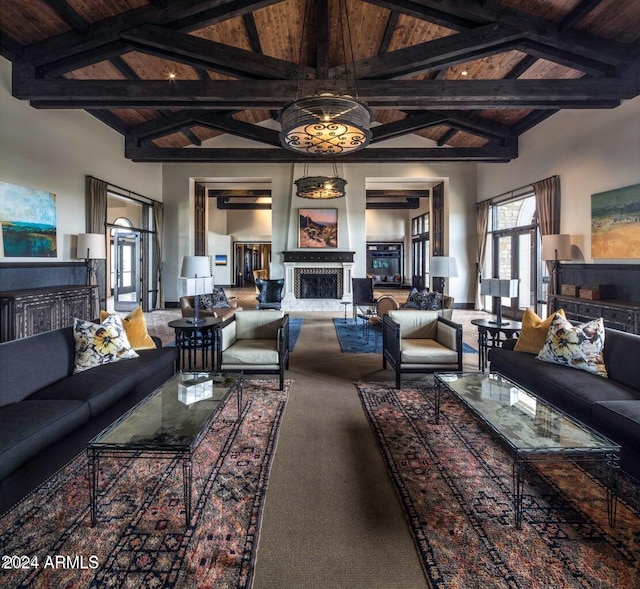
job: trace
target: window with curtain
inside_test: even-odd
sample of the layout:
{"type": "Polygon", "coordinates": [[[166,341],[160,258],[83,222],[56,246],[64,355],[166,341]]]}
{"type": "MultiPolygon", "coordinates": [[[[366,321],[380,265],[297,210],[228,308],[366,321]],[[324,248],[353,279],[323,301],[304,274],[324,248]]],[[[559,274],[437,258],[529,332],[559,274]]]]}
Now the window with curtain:
{"type": "MultiPolygon", "coordinates": [[[[491,207],[487,248],[483,272],[483,277],[510,278],[520,278],[519,296],[512,299],[502,298],[503,314],[517,317],[519,312],[529,307],[533,309],[539,314],[546,315],[546,302],[548,279],[547,267],[540,258],[541,247],[535,196],[532,189],[516,196],[493,203],[491,207]]],[[[488,298],[484,302],[486,308],[490,308],[495,314],[497,302],[488,298]]]]}

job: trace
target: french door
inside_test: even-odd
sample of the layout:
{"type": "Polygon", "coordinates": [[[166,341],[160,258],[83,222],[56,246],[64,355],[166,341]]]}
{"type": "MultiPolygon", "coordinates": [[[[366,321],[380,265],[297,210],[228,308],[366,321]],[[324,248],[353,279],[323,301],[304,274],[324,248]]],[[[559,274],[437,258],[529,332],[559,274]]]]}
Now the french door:
{"type": "Polygon", "coordinates": [[[113,251],[112,255],[113,265],[113,275],[114,309],[118,311],[131,311],[140,304],[140,234],[136,232],[125,232],[115,231],[113,239],[113,251]]]}

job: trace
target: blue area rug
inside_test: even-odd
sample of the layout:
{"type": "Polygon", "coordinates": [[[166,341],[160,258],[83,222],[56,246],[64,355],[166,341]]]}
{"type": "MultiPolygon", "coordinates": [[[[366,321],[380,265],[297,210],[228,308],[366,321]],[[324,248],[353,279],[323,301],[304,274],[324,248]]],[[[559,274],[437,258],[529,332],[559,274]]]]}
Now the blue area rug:
{"type": "MultiPolygon", "coordinates": [[[[341,351],[347,353],[382,353],[382,334],[381,325],[370,325],[368,329],[368,336],[366,337],[361,320],[347,319],[346,324],[343,318],[334,318],[333,320],[339,342],[341,347],[341,351]]],[[[477,350],[463,342],[463,353],[477,353],[477,350]]]]}
{"type": "Polygon", "coordinates": [[[293,351],[297,341],[300,334],[301,327],[304,319],[300,318],[289,318],[289,352],[293,351]]]}

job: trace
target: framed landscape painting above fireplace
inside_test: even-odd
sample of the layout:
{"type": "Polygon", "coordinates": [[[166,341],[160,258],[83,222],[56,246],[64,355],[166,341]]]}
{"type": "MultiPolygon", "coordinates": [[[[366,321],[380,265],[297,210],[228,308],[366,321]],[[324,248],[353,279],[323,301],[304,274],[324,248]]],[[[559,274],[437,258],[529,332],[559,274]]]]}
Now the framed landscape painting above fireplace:
{"type": "Polygon", "coordinates": [[[298,247],[303,248],[338,248],[338,210],[334,208],[299,208],[299,234],[298,247]]]}

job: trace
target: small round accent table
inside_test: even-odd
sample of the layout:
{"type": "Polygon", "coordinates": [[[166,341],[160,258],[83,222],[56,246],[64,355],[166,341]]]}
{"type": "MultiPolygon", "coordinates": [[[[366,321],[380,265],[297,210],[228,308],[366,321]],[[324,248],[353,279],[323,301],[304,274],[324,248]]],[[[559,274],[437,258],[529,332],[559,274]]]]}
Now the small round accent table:
{"type": "Polygon", "coordinates": [[[512,320],[503,320],[499,326],[495,320],[483,319],[474,319],[470,322],[478,328],[478,367],[483,373],[487,367],[488,359],[488,349],[491,347],[501,347],[503,341],[512,338],[520,333],[522,326],[520,322],[512,320]],[[504,334],[504,339],[500,336],[504,334]]]}
{"type": "Polygon", "coordinates": [[[198,366],[198,370],[213,370],[215,358],[214,351],[214,327],[223,320],[217,317],[206,317],[194,324],[192,319],[184,318],[171,321],[167,324],[175,330],[175,345],[179,352],[177,371],[184,370],[191,371],[195,368],[198,350],[202,351],[202,366],[198,366]]]}

